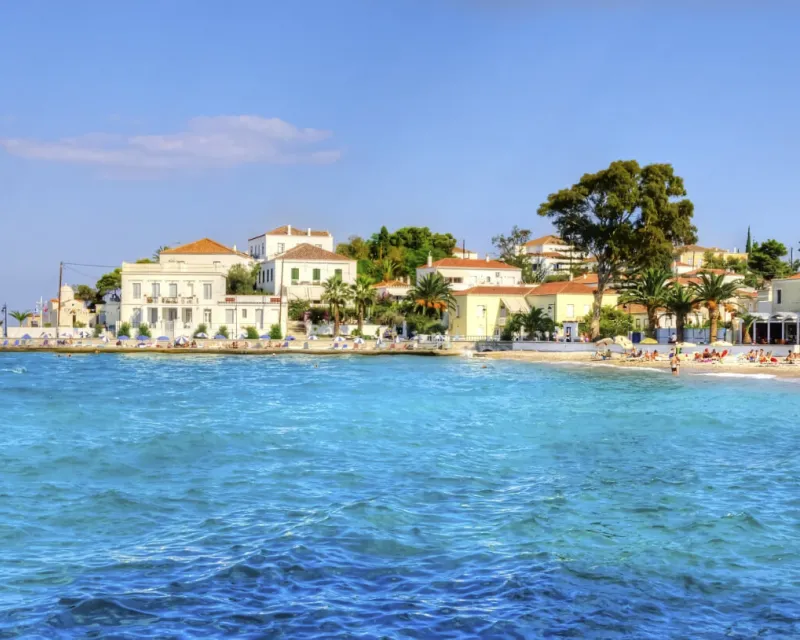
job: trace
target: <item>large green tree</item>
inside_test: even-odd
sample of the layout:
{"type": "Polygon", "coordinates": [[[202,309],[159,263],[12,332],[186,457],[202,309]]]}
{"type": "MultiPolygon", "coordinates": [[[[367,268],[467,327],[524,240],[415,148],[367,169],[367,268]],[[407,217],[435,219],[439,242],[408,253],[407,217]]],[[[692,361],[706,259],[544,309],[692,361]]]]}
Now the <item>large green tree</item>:
{"type": "Polygon", "coordinates": [[[97,296],[97,291],[91,287],[87,285],[83,284],[79,284],[74,287],[74,299],[86,302],[91,302],[95,300],[97,296]]]}
{"type": "Polygon", "coordinates": [[[724,274],[700,273],[698,282],[693,282],[691,285],[696,301],[704,305],[708,311],[710,323],[710,341],[715,341],[717,337],[717,332],[720,313],[720,306],[725,302],[734,298],[738,289],[744,283],[740,280],[726,282],[724,274]]]}
{"type": "Polygon", "coordinates": [[[531,235],[530,230],[518,228],[515,224],[508,235],[498,234],[492,238],[492,244],[497,251],[499,259],[507,264],[520,268],[522,272],[522,282],[527,283],[539,282],[544,275],[537,273],[531,255],[526,252],[525,245],[530,239],[531,235]]]}
{"type": "Polygon", "coordinates": [[[120,294],[121,286],[121,268],[117,268],[112,271],[101,276],[96,283],[97,296],[98,300],[104,298],[107,294],[112,293],[120,294]]]}
{"type": "Polygon", "coordinates": [[[585,174],[575,185],[552,194],[539,206],[538,215],[551,217],[561,237],[579,251],[596,259],[598,282],[594,295],[591,325],[591,337],[599,336],[603,297],[608,287],[625,266],[635,268],[670,264],[676,246],[696,242],[696,229],[692,223],[693,203],[687,199],[683,181],[669,164],[653,164],[642,167],[635,161],[613,161],[609,167],[594,174],[585,174]]]}
{"type": "Polygon", "coordinates": [[[438,273],[432,273],[422,277],[408,293],[408,298],[413,304],[414,308],[423,314],[440,318],[444,312],[455,307],[455,300],[449,283],[438,273]]]}
{"type": "Polygon", "coordinates": [[[624,281],[620,302],[627,304],[639,304],[645,307],[647,314],[649,335],[655,337],[655,332],[659,325],[658,310],[664,307],[667,293],[667,286],[672,275],[670,271],[661,267],[651,267],[635,273],[624,281]]]}
{"type": "Polygon", "coordinates": [[[781,259],[787,254],[787,247],[782,243],[772,238],[761,243],[754,243],[748,257],[748,266],[752,272],[758,275],[761,279],[769,281],[775,278],[784,277],[790,273],[790,268],[788,264],[781,259]]]}
{"type": "Polygon", "coordinates": [[[252,294],[256,291],[257,278],[261,268],[260,264],[257,263],[249,268],[244,265],[240,264],[233,265],[228,271],[226,278],[226,293],[233,295],[245,295],[252,294]]]}

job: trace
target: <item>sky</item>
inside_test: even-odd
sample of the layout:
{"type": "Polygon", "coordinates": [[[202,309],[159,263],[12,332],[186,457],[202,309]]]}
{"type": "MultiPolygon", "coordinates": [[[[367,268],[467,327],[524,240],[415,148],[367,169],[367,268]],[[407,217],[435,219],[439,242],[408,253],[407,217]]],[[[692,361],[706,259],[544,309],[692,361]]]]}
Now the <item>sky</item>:
{"type": "MultiPolygon", "coordinates": [[[[798,249],[800,226],[796,193],[800,174],[800,81],[800,6],[776,2],[673,2],[660,8],[639,0],[611,0],[601,9],[589,1],[459,0],[213,1],[66,2],[4,3],[0,11],[0,301],[13,309],[31,309],[37,299],[57,296],[59,261],[109,266],[151,255],[156,248],[208,237],[243,249],[248,238],[283,224],[331,230],[336,240],[415,224],[450,233],[481,254],[491,249],[491,237],[518,225],[542,236],[552,229],[535,211],[547,195],[618,159],[672,163],[692,198],[701,244],[742,249],[749,224],[756,241],[774,237],[798,249]]],[[[64,282],[92,284],[108,268],[70,267],[64,282]]]]}

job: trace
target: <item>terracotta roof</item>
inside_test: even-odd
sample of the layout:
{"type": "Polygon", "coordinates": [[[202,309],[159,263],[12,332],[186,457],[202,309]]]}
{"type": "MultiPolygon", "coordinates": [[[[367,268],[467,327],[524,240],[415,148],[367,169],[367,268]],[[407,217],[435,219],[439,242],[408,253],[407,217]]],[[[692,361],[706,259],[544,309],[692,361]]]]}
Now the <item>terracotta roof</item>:
{"type": "Polygon", "coordinates": [[[589,274],[584,274],[575,278],[574,281],[584,285],[585,286],[598,284],[599,278],[596,273],[591,273],[589,274]]]}
{"type": "Polygon", "coordinates": [[[398,280],[394,280],[390,281],[383,281],[372,285],[373,288],[377,288],[402,287],[410,288],[411,285],[405,282],[398,280]]]}
{"type": "Polygon", "coordinates": [[[750,298],[757,298],[759,293],[755,291],[751,291],[737,290],[736,295],[741,298],[747,297],[750,298]]]}
{"type": "Polygon", "coordinates": [[[545,244],[555,244],[567,246],[565,242],[559,237],[551,234],[552,235],[546,235],[529,241],[525,243],[525,246],[535,246],[545,244]]]}
{"type": "Polygon", "coordinates": [[[308,235],[320,237],[321,236],[326,237],[331,235],[328,231],[320,230],[310,230],[310,234],[308,228],[298,228],[294,226],[284,225],[268,232],[264,235],[281,235],[304,236],[308,236],[308,235]]]}
{"type": "Polygon", "coordinates": [[[692,277],[697,276],[703,273],[718,275],[737,275],[722,269],[704,268],[700,268],[692,271],[681,275],[692,277]]]}
{"type": "Polygon", "coordinates": [[[302,243],[277,256],[272,259],[311,261],[340,261],[355,262],[348,257],[325,250],[307,243],[302,243]]]}
{"type": "Polygon", "coordinates": [[[678,277],[673,279],[672,278],[672,282],[682,285],[686,286],[692,284],[698,284],[700,281],[700,279],[695,277],[694,278],[678,277]]]}
{"type": "Polygon", "coordinates": [[[693,266],[691,265],[690,264],[678,261],[674,261],[673,264],[673,266],[678,266],[689,267],[693,266]]]}
{"type": "MultiPolygon", "coordinates": [[[[563,281],[559,282],[551,282],[542,284],[531,291],[529,295],[549,295],[566,294],[589,295],[593,295],[593,291],[588,286],[577,281],[563,281]]],[[[609,290],[606,290],[605,293],[613,293],[609,290]]]]}
{"type": "MultiPolygon", "coordinates": [[[[519,268],[499,261],[493,260],[468,259],[460,258],[445,258],[432,263],[432,267],[448,267],[478,269],[506,269],[519,270],[519,268]]],[[[417,268],[420,269],[431,268],[424,264],[417,268]]]]}
{"type": "Polygon", "coordinates": [[[800,273],[793,275],[786,278],[784,279],[795,280],[800,280],[800,273]]]}
{"type": "Polygon", "coordinates": [[[200,240],[173,248],[163,250],[160,254],[188,254],[211,255],[236,255],[250,257],[245,254],[228,247],[208,238],[204,238],[200,240]]]}
{"type": "Polygon", "coordinates": [[[485,285],[481,286],[476,286],[466,290],[453,292],[453,296],[476,295],[519,295],[523,296],[528,294],[534,289],[530,286],[498,286],[485,285]]]}

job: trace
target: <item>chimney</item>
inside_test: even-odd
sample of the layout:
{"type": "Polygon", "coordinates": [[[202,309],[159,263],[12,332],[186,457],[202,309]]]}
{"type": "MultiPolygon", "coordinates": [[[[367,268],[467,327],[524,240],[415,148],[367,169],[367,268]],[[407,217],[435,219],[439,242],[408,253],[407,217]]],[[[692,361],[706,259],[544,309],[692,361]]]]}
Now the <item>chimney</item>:
{"type": "Polygon", "coordinates": [[[432,267],[432,263],[433,263],[432,259],[432,255],[430,251],[427,257],[427,267],[432,267]]]}
{"type": "Polygon", "coordinates": [[[292,229],[291,225],[287,225],[287,235],[291,235],[292,231],[292,229]]]}
{"type": "Polygon", "coordinates": [[[490,256],[487,252],[485,259],[487,263],[490,262],[490,256]]]}
{"type": "Polygon", "coordinates": [[[233,251],[236,252],[237,250],[237,246],[235,243],[233,246],[233,251]]]}
{"type": "Polygon", "coordinates": [[[311,228],[308,228],[307,231],[307,236],[311,237],[311,228]]]}

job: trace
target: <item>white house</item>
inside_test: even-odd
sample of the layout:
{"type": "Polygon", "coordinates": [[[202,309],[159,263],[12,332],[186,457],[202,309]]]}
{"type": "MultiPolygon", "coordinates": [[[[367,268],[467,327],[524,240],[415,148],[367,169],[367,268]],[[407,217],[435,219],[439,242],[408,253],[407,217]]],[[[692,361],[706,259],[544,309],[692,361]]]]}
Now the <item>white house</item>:
{"type": "Polygon", "coordinates": [[[255,326],[259,331],[268,329],[273,324],[285,325],[285,313],[281,313],[280,300],[267,295],[247,296],[230,296],[226,294],[226,276],[231,266],[240,265],[251,268],[253,261],[248,255],[207,238],[161,252],[157,264],[122,263],[120,322],[128,322],[135,328],[146,322],[152,329],[154,334],[175,337],[192,334],[200,324],[205,324],[210,334],[216,332],[222,325],[227,326],[232,335],[247,326],[255,326]]]}
{"type": "Polygon", "coordinates": [[[460,258],[446,258],[433,262],[429,253],[427,264],[416,268],[417,281],[429,274],[438,273],[450,284],[453,291],[461,291],[480,285],[514,286],[522,283],[522,273],[520,268],[498,261],[489,259],[489,255],[483,260],[460,258]]]}
{"type": "Polygon", "coordinates": [[[261,263],[261,269],[257,284],[258,288],[268,294],[281,296],[288,301],[299,299],[317,303],[321,302],[325,281],[334,276],[338,276],[346,285],[355,283],[357,276],[357,261],[308,243],[301,243],[281,254],[261,263]]]}
{"type": "Polygon", "coordinates": [[[581,265],[585,262],[585,256],[579,251],[556,235],[546,235],[525,243],[524,250],[532,259],[534,268],[543,268],[555,274],[567,272],[573,267],[581,265]]]}
{"type": "Polygon", "coordinates": [[[375,289],[378,297],[382,299],[389,299],[398,301],[406,298],[411,287],[405,278],[401,280],[384,280],[371,286],[375,289]]]}
{"type": "Polygon", "coordinates": [[[456,246],[452,251],[452,257],[456,258],[469,259],[478,259],[478,253],[474,251],[456,246]]]}
{"type": "Polygon", "coordinates": [[[334,242],[333,237],[328,231],[314,230],[310,228],[303,229],[289,225],[285,225],[249,239],[248,244],[248,252],[251,257],[259,261],[270,259],[291,249],[301,244],[308,244],[330,252],[334,252],[334,242]]]}

